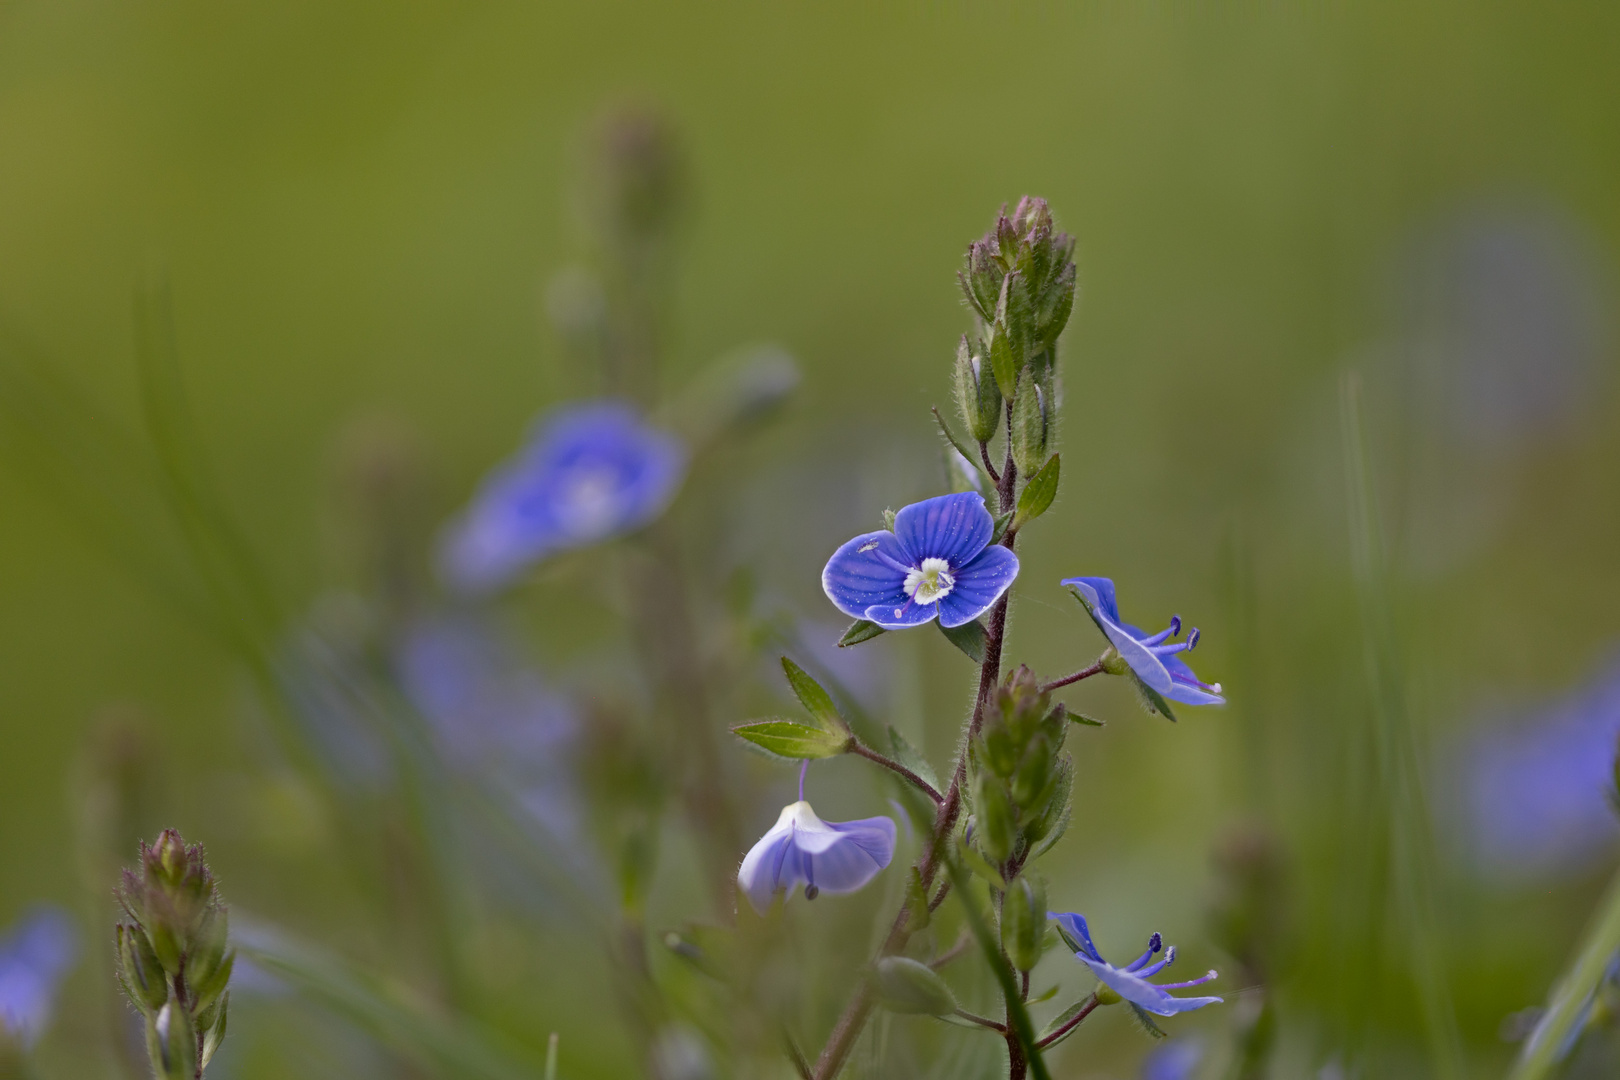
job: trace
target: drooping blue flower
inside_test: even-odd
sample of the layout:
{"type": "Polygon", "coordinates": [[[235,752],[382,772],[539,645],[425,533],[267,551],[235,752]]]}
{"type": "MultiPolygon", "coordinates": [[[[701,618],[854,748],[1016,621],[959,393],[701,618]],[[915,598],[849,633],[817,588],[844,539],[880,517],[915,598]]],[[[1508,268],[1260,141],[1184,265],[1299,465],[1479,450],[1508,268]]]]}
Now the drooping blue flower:
{"type": "Polygon", "coordinates": [[[1155,962],[1154,957],[1163,949],[1162,936],[1154,932],[1149,941],[1147,951],[1128,966],[1120,969],[1105,961],[1092,943],[1086,921],[1082,915],[1069,913],[1051,913],[1052,917],[1075,950],[1076,957],[1089,968],[1102,984],[1123,999],[1155,1015],[1170,1016],[1224,1001],[1216,996],[1177,998],[1166,991],[1198,985],[1216,979],[1217,973],[1213,970],[1195,980],[1155,985],[1147,980],[1173,962],[1176,954],[1174,946],[1168,948],[1163,959],[1155,962]]]}
{"type": "Polygon", "coordinates": [[[1192,629],[1185,641],[1165,644],[1181,634],[1180,616],[1173,616],[1169,628],[1151,635],[1121,620],[1112,579],[1097,577],[1074,577],[1060,582],[1075,593],[1095,623],[1141,683],[1166,699],[1192,705],[1225,704],[1220,683],[1204,684],[1178,654],[1195,648],[1201,634],[1197,628],[1192,629]]]}
{"type": "Polygon", "coordinates": [[[0,943],[0,1028],[27,1047],[32,1046],[49,1022],[57,986],[78,958],[78,934],[72,918],[61,908],[47,907],[39,909],[14,928],[0,943]]]}
{"type": "Polygon", "coordinates": [[[548,415],[537,426],[526,447],[489,477],[446,535],[440,560],[449,583],[467,592],[500,587],[536,561],[562,551],[594,543],[635,530],[655,520],[670,503],[684,476],[688,453],[674,436],[646,424],[629,405],[614,400],[567,407],[548,415]]]}
{"type": "Polygon", "coordinates": [[[845,543],[832,556],[821,575],[825,593],[838,609],[853,618],[866,619],[889,631],[920,625],[937,617],[945,628],[961,626],[977,618],[999,600],[1017,576],[1019,565],[1016,555],[1004,546],[990,544],[995,524],[978,493],[966,492],[932,498],[907,506],[896,514],[894,529],[863,534],[845,543]]]}
{"type": "Polygon", "coordinates": [[[747,853],[738,872],[738,884],[758,914],[765,914],[778,891],[789,892],[802,884],[808,900],[822,893],[843,894],[859,890],[891,862],[896,842],[896,823],[882,816],[842,823],[821,821],[804,797],[805,762],[800,769],[799,800],[783,809],[776,823],[747,853]]]}

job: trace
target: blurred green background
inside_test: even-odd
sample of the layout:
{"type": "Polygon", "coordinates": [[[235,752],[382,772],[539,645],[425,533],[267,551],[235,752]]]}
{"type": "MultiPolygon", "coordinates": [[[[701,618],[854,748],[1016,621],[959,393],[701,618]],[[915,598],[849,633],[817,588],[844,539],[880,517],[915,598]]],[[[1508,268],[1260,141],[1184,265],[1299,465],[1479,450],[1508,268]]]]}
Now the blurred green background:
{"type": "MultiPolygon", "coordinates": [[[[1098,640],[1055,581],[1079,573],[1114,577],[1128,618],[1158,627],[1175,610],[1205,630],[1198,672],[1224,683],[1233,704],[1164,724],[1107,687],[1069,697],[1111,723],[1071,737],[1081,764],[1076,826],[1049,862],[1054,906],[1091,914],[1110,956],[1157,928],[1185,947],[1188,971],[1224,964],[1208,932],[1213,850],[1240,822],[1260,819],[1286,853],[1290,1046],[1321,1047],[1363,1007],[1342,1000],[1367,932],[1344,904],[1357,869],[1342,837],[1374,810],[1355,765],[1373,707],[1351,567],[1338,401],[1342,371],[1361,371],[1399,638],[1431,802],[1445,804],[1447,748],[1491,710],[1551,698],[1597,673],[1620,639],[1620,433],[1615,322],[1620,212],[1620,11],[1603,4],[730,4],[0,2],[0,323],[83,392],[98,418],[140,437],[131,296],[154,262],[168,269],[187,396],[217,481],[289,614],[345,581],[344,448],[377,425],[410,433],[431,477],[431,514],[447,516],[546,405],[592,391],[546,323],[545,285],[586,250],[579,219],[586,131],[608,103],[656,104],[680,133],[689,177],[668,381],[675,386],[740,341],[779,341],[804,368],[799,400],[735,465],[732,509],[713,528],[722,561],[756,563],[762,586],[836,635],[817,574],[835,544],[941,484],[928,405],[946,405],[955,340],[969,326],[952,276],[1002,202],[1039,193],[1076,238],[1081,295],[1063,345],[1065,491],[1024,549],[1011,653],[1054,675],[1090,661],[1098,640]]],[[[84,909],[75,827],[84,740],[112,715],[137,717],[162,750],[150,820],[206,842],[232,905],[338,942],[355,931],[321,818],[266,757],[254,693],[234,655],[181,618],[131,568],[126,538],[88,527],[23,445],[8,440],[0,491],[0,923],[42,898],[84,909]]],[[[1478,1075],[1499,1074],[1513,1051],[1498,1035],[1504,1016],[1541,1001],[1612,864],[1613,842],[1558,879],[1501,884],[1478,875],[1441,821],[1435,886],[1457,1024],[1478,1075]]],[[[592,1075],[584,1045],[614,1042],[610,992],[571,985],[582,946],[563,943],[501,958],[490,1021],[533,1046],[561,1030],[565,1064],[592,1075]]],[[[971,668],[934,635],[870,647],[904,673],[888,698],[942,769],[970,692],[971,668]]],[[[233,1022],[232,1077],[369,1075],[339,1054],[278,1049],[306,1014],[273,1001],[233,1022]]],[[[110,950],[93,935],[43,1054],[52,1076],[90,1076],[90,1001],[110,950]]],[[[588,587],[568,579],[539,589],[525,620],[544,667],[565,668],[594,607],[588,587]]],[[[1131,1076],[1147,1043],[1111,1014],[1053,1056],[1059,1076],[1131,1076]]],[[[1397,990],[1370,1007],[1394,1061],[1424,1045],[1412,1001],[1397,990]]],[[[825,814],[880,813],[883,800],[842,762],[825,814]]],[[[1177,1029],[1222,1030],[1207,1009],[1177,1029]]],[[[1276,1075],[1307,1075],[1314,1049],[1276,1075]]]]}

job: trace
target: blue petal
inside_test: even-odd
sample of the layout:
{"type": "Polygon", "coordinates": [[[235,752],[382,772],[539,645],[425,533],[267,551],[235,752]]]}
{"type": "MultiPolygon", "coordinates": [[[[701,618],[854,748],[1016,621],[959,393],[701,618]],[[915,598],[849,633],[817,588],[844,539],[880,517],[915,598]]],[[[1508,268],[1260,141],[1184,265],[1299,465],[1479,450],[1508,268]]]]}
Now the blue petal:
{"type": "Polygon", "coordinates": [[[933,619],[940,613],[941,606],[939,602],[928,604],[919,604],[902,592],[897,600],[886,601],[869,607],[862,616],[887,630],[896,630],[910,628],[924,624],[933,619]]]}
{"type": "Polygon", "coordinates": [[[1101,962],[1101,958],[1091,939],[1087,923],[1083,915],[1072,913],[1049,913],[1050,917],[1060,925],[1072,939],[1080,943],[1084,951],[1090,958],[1101,962]]]}
{"type": "Polygon", "coordinates": [[[1157,986],[1099,960],[1094,960],[1082,954],[1077,954],[1077,958],[1087,965],[1100,981],[1123,998],[1156,1015],[1167,1016],[1200,1008],[1206,1005],[1224,1001],[1219,997],[1177,998],[1157,986]]]}
{"type": "Polygon", "coordinates": [[[1116,599],[1115,588],[1111,579],[1100,577],[1076,577],[1062,580],[1061,585],[1078,589],[1085,594],[1088,600],[1106,619],[1117,624],[1121,622],[1116,599]]]}
{"type": "Polygon", "coordinates": [[[947,627],[960,626],[976,618],[995,604],[1011,585],[1019,572],[1019,562],[1013,551],[998,544],[986,548],[975,558],[956,573],[952,591],[939,602],[941,625],[947,627]]]}
{"type": "Polygon", "coordinates": [[[58,984],[78,956],[78,935],[75,922],[60,908],[44,908],[24,921],[0,945],[0,1039],[8,1032],[26,1047],[32,1046],[49,1021],[58,984]]]}
{"type": "Polygon", "coordinates": [[[946,559],[953,569],[963,566],[975,557],[989,542],[994,530],[993,519],[985,507],[983,497],[975,492],[963,492],[929,499],[907,506],[897,513],[894,525],[895,533],[917,561],[930,557],[946,559]]]}
{"type": "Polygon", "coordinates": [[[910,599],[903,590],[907,569],[912,565],[911,556],[893,532],[879,531],[857,536],[837,549],[824,568],[822,578],[824,592],[839,610],[853,618],[867,618],[866,610],[874,605],[902,606],[910,599]]]}
{"type": "Polygon", "coordinates": [[[1198,679],[1180,655],[1173,654],[1162,660],[1173,681],[1169,689],[1161,692],[1168,699],[1191,705],[1222,705],[1226,703],[1226,699],[1198,679]]]}
{"type": "Polygon", "coordinates": [[[810,881],[824,893],[839,894],[853,892],[864,886],[892,860],[896,839],[896,825],[888,817],[876,817],[844,823],[826,823],[830,828],[841,835],[826,850],[808,853],[810,865],[810,881]]]}

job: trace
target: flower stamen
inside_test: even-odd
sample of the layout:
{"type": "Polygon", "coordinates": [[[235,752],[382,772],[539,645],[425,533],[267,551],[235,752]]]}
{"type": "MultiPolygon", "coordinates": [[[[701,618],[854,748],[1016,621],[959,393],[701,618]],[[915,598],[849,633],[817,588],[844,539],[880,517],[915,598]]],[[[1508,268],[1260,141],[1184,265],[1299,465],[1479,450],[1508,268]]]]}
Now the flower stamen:
{"type": "Polygon", "coordinates": [[[954,587],[955,580],[947,560],[935,557],[922,559],[920,566],[908,569],[903,585],[904,592],[916,602],[923,605],[932,604],[948,596],[954,587]]]}

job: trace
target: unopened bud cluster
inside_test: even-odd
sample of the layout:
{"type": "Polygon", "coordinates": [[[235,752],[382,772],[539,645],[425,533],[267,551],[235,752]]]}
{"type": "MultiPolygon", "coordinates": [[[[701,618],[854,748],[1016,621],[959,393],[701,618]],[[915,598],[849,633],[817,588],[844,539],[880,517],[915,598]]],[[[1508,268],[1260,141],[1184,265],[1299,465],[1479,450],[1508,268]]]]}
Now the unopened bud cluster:
{"type": "Polygon", "coordinates": [[[997,432],[1003,412],[1007,411],[1013,460],[1024,475],[1034,474],[1046,459],[1053,421],[1057,341],[1070,316],[1076,291],[1076,267],[1072,260],[1074,241],[1069,235],[1054,232],[1052,215],[1044,199],[1024,197],[1010,217],[1003,211],[991,233],[970,245],[964,269],[958,274],[962,290],[981,327],[976,335],[964,336],[959,346],[955,374],[957,402],[963,421],[978,442],[988,442],[997,432]]]}
{"type": "Polygon", "coordinates": [[[197,1080],[225,1036],[229,998],[227,989],[235,954],[227,949],[227,913],[200,845],[187,846],[177,830],[165,830],[153,845],[141,844],[139,867],[125,870],[118,899],[129,920],[116,926],[118,977],[123,990],[145,1019],[147,1046],[155,1080],[197,1080]]]}
{"type": "Polygon", "coordinates": [[[1069,722],[1063,705],[1054,706],[1030,669],[1021,666],[1007,678],[985,710],[983,726],[969,743],[973,816],[972,843],[1006,881],[1001,922],[1002,944],[1016,967],[1028,971],[1040,957],[1046,926],[1046,904],[1044,883],[1021,874],[1025,863],[1049,840],[1055,840],[1065,824],[1072,778],[1072,760],[1062,752],[1069,722]]]}

